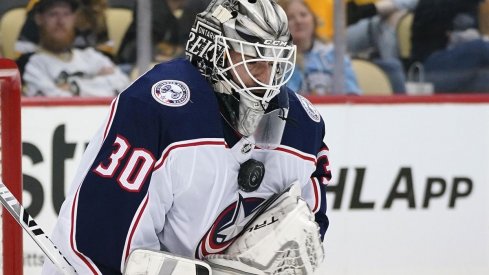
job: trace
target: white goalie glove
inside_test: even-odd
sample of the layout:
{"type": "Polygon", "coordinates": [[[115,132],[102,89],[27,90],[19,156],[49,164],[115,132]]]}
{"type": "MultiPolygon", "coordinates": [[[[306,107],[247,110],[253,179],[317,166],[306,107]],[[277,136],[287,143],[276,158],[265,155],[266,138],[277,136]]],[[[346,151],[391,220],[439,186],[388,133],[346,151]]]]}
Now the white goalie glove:
{"type": "Polygon", "coordinates": [[[227,274],[313,274],[324,258],[324,252],[317,223],[315,222],[314,215],[300,195],[300,187],[295,183],[289,190],[276,198],[270,206],[246,228],[243,234],[222,254],[209,255],[205,259],[211,266],[214,275],[227,274]]]}

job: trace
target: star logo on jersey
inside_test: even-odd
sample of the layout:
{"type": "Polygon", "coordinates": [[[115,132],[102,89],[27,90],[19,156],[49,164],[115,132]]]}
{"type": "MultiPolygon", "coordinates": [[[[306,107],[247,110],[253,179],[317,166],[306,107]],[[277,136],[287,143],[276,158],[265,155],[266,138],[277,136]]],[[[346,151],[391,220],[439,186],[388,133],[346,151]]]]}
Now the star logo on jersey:
{"type": "Polygon", "coordinates": [[[172,107],[179,107],[185,105],[189,101],[190,97],[190,90],[184,82],[176,80],[164,80],[158,82],[152,86],[152,95],[155,100],[161,104],[172,107]]]}
{"type": "Polygon", "coordinates": [[[243,198],[240,193],[237,201],[233,202],[220,213],[210,228],[202,238],[197,247],[195,254],[195,258],[202,258],[207,255],[220,253],[230,246],[233,242],[245,228],[249,221],[253,219],[260,208],[261,204],[265,201],[265,199],[253,197],[251,198],[243,198]]]}

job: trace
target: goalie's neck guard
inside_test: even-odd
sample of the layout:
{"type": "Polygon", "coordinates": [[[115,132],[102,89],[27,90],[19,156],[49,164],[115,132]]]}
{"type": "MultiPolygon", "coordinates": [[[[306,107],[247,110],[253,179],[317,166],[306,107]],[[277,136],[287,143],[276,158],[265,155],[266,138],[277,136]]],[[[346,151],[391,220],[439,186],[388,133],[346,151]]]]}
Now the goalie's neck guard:
{"type": "Polygon", "coordinates": [[[283,133],[288,119],[289,105],[289,100],[287,90],[281,90],[278,95],[271,100],[266,111],[259,112],[252,108],[243,108],[243,100],[239,100],[239,96],[236,92],[231,95],[227,94],[216,94],[222,107],[221,114],[230,126],[236,131],[241,133],[240,129],[251,127],[255,129],[253,133],[243,136],[248,139],[249,143],[253,144],[262,149],[274,149],[280,145],[283,133]],[[246,117],[245,121],[238,119],[238,117],[246,117]],[[241,125],[241,123],[248,123],[253,125],[241,125]]]}

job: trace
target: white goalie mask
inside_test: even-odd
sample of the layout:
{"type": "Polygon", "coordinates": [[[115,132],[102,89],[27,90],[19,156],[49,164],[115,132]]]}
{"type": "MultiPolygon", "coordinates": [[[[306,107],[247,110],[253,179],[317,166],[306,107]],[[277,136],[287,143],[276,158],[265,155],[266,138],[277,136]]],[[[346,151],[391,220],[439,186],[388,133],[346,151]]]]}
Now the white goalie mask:
{"type": "Polygon", "coordinates": [[[295,63],[296,49],[292,42],[288,27],[288,22],[285,12],[274,0],[213,0],[205,11],[197,15],[186,48],[187,57],[201,72],[213,86],[216,92],[230,95],[239,94],[239,115],[233,124],[242,135],[249,136],[255,132],[271,100],[280,92],[280,88],[290,79],[295,63]],[[266,65],[267,72],[265,77],[257,75],[255,65],[261,62],[266,65]]]}

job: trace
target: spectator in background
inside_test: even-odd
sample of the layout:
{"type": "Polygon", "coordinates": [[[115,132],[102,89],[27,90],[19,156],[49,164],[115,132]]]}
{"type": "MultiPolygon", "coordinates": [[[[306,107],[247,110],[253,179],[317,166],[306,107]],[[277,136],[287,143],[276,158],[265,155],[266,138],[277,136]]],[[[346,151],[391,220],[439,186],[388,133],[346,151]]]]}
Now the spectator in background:
{"type": "Polygon", "coordinates": [[[405,13],[414,10],[417,4],[418,0],[380,0],[365,4],[357,4],[352,0],[347,3],[347,44],[348,52],[353,56],[358,56],[366,58],[375,63],[385,71],[390,81],[395,93],[405,93],[405,78],[404,67],[399,55],[399,47],[397,42],[396,27],[399,20],[405,13]]]}
{"type": "Polygon", "coordinates": [[[82,96],[115,96],[129,84],[129,78],[117,68],[108,57],[90,47],[83,49],[74,48],[75,34],[76,11],[79,3],[75,0],[39,0],[34,17],[39,30],[39,47],[35,53],[23,55],[19,60],[26,96],[34,96],[38,95],[59,97],[82,96]]]}
{"type": "Polygon", "coordinates": [[[349,57],[344,57],[345,67],[345,91],[333,91],[332,86],[334,59],[334,52],[332,43],[325,43],[318,39],[315,33],[316,21],[312,11],[304,0],[278,0],[279,4],[283,7],[288,17],[289,27],[294,42],[297,46],[297,63],[293,74],[287,85],[292,90],[302,94],[324,95],[337,94],[360,94],[361,91],[357,83],[355,75],[351,66],[349,57]]]}
{"type": "MultiPolygon", "coordinates": [[[[76,32],[75,34],[74,47],[80,48],[93,47],[111,57],[115,55],[113,51],[113,42],[109,39],[106,22],[105,11],[107,7],[107,0],[76,0],[80,3],[77,11],[76,32]]],[[[36,11],[37,4],[40,0],[30,0],[27,6],[27,17],[15,46],[16,52],[20,55],[26,53],[35,52],[39,45],[40,36],[38,27],[34,19],[36,11]]]]}
{"type": "MultiPolygon", "coordinates": [[[[152,8],[152,32],[153,54],[153,61],[159,62],[184,55],[184,50],[187,39],[196,14],[204,10],[210,0],[151,0],[152,8]]],[[[138,19],[137,14],[137,3],[133,10],[134,17],[123,39],[118,53],[117,62],[124,64],[134,64],[136,61],[136,49],[137,41],[136,32],[138,19]]]]}
{"type": "Polygon", "coordinates": [[[476,20],[472,15],[464,13],[459,13],[455,17],[447,34],[448,45],[445,49],[438,50],[428,56],[424,63],[426,75],[426,79],[434,84],[435,93],[460,93],[483,92],[489,92],[489,42],[483,40],[481,35],[477,28],[476,20]]]}
{"type": "Polygon", "coordinates": [[[416,6],[418,0],[379,0],[372,3],[364,4],[358,4],[353,0],[347,3],[347,21],[348,26],[347,33],[347,43],[348,49],[351,54],[358,54],[367,51],[371,51],[373,55],[385,60],[392,59],[398,59],[399,56],[396,33],[396,25],[401,16],[407,11],[412,11],[416,6]]]}
{"type": "Polygon", "coordinates": [[[115,56],[113,45],[113,41],[110,40],[108,33],[107,21],[105,12],[108,7],[107,0],[81,0],[81,4],[78,10],[76,24],[77,36],[74,43],[76,47],[84,48],[85,47],[91,46],[104,53],[110,54],[110,56],[115,56]]]}
{"type": "Polygon", "coordinates": [[[423,63],[431,54],[438,50],[442,50],[447,47],[449,40],[447,34],[451,27],[454,17],[459,13],[466,13],[477,19],[478,7],[482,0],[420,0],[414,12],[414,16],[412,28],[412,49],[411,54],[412,62],[419,62],[423,63]]]}

